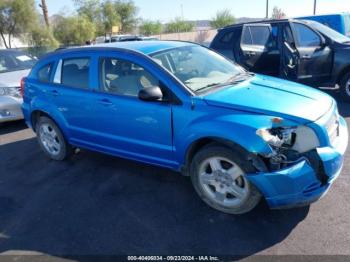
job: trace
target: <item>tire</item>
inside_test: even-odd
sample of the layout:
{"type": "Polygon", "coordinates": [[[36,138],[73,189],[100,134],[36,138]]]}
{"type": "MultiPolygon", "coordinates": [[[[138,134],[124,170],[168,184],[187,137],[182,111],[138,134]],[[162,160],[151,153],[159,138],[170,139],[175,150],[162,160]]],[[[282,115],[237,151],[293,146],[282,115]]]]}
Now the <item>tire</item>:
{"type": "Polygon", "coordinates": [[[346,102],[350,103],[350,72],[349,72],[343,76],[340,82],[340,87],[341,99],[346,102]]]}
{"type": "Polygon", "coordinates": [[[255,169],[250,162],[245,159],[246,153],[241,150],[235,151],[227,147],[213,144],[203,148],[195,155],[191,163],[190,172],[192,183],[200,198],[211,207],[222,212],[230,214],[242,214],[247,213],[256,207],[259,203],[261,199],[261,195],[255,186],[246,179],[245,173],[256,173],[255,169]]]}
{"type": "Polygon", "coordinates": [[[41,148],[48,157],[54,160],[59,161],[65,160],[67,158],[72,154],[73,150],[71,146],[67,142],[58,126],[48,117],[43,116],[39,118],[36,124],[36,129],[37,137],[39,144],[41,148]]]}

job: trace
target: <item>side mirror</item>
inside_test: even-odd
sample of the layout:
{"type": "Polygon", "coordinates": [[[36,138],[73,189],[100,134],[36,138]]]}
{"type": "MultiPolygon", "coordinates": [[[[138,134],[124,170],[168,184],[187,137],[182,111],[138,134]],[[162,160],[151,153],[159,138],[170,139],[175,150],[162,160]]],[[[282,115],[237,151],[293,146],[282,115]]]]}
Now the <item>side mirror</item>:
{"type": "Polygon", "coordinates": [[[144,88],[139,91],[138,96],[139,99],[145,101],[161,101],[163,97],[163,94],[161,90],[158,86],[153,86],[155,87],[144,88]]]}

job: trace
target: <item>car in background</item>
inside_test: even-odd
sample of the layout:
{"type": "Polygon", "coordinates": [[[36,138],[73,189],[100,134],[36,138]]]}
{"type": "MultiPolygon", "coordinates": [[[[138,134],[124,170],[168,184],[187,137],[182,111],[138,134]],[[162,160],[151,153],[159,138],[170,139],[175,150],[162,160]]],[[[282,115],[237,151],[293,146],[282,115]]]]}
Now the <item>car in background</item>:
{"type": "Polygon", "coordinates": [[[23,77],[27,76],[30,70],[36,62],[36,59],[25,52],[17,50],[10,50],[0,50],[0,123],[17,120],[23,119],[22,109],[21,111],[22,97],[20,91],[20,84],[23,77]]]}
{"type": "Polygon", "coordinates": [[[309,20],[312,20],[323,24],[346,36],[350,37],[350,14],[348,13],[342,13],[340,14],[336,14],[318,15],[299,17],[295,19],[309,20]]]}
{"type": "Polygon", "coordinates": [[[135,35],[116,35],[118,36],[113,36],[109,38],[106,38],[104,42],[107,43],[119,42],[134,41],[151,41],[160,40],[156,37],[150,37],[135,35]]]}
{"type": "Polygon", "coordinates": [[[250,73],[231,61],[207,48],[188,42],[166,41],[141,41],[137,42],[123,42],[61,50],[50,54],[40,60],[23,83],[24,101],[22,107],[26,122],[36,133],[39,144],[45,154],[53,160],[62,161],[78,148],[84,148],[172,169],[190,176],[194,187],[201,199],[213,208],[227,213],[238,214],[245,213],[253,209],[263,196],[271,208],[277,208],[307,205],[323,196],[339,175],[344,161],[344,154],[348,144],[348,134],[345,120],[339,115],[336,102],[333,98],[322,92],[299,84],[271,77],[250,73]]]}
{"type": "Polygon", "coordinates": [[[121,42],[130,41],[140,41],[140,38],[136,35],[116,35],[105,39],[105,43],[121,42]]]}
{"type": "Polygon", "coordinates": [[[210,47],[215,50],[236,62],[250,71],[254,72],[278,77],[305,84],[314,87],[330,87],[334,88],[339,85],[342,98],[350,103],[350,39],[347,37],[324,25],[314,21],[289,19],[283,20],[271,20],[248,23],[237,24],[220,29],[212,42],[210,47]]]}

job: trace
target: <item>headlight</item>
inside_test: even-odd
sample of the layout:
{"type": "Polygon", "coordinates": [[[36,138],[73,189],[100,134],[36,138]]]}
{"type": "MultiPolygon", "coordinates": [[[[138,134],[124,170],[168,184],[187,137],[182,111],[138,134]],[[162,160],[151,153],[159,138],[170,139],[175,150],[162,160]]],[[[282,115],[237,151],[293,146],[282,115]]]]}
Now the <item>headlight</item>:
{"type": "Polygon", "coordinates": [[[297,127],[281,127],[266,129],[260,129],[256,132],[265,142],[269,144],[272,148],[277,150],[281,148],[290,149],[294,150],[300,153],[304,153],[316,148],[320,146],[319,140],[315,133],[311,128],[304,126],[297,127]]]}
{"type": "Polygon", "coordinates": [[[256,133],[266,142],[271,146],[275,148],[279,148],[283,146],[290,147],[292,147],[295,141],[295,133],[296,128],[286,127],[277,127],[279,128],[263,129],[258,129],[256,133]]]}
{"type": "Polygon", "coordinates": [[[20,94],[20,88],[18,87],[0,87],[0,96],[9,96],[18,97],[22,96],[20,94]]]}
{"type": "Polygon", "coordinates": [[[6,95],[7,91],[6,93],[6,88],[4,87],[0,87],[0,96],[2,96],[6,95]]]}

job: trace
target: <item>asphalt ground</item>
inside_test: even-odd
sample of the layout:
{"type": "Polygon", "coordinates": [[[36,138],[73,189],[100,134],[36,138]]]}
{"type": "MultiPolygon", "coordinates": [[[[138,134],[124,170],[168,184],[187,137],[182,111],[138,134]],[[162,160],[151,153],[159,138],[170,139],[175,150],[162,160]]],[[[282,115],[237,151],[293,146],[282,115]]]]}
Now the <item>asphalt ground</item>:
{"type": "MultiPolygon", "coordinates": [[[[21,121],[3,125],[0,129],[0,253],[4,254],[0,259],[39,261],[40,256],[22,256],[28,254],[43,254],[54,260],[82,260],[90,258],[95,261],[91,255],[122,255],[122,257],[114,257],[114,261],[123,259],[125,255],[188,255],[237,256],[248,259],[254,255],[259,255],[259,259],[268,257],[262,255],[289,255],[285,258],[301,255],[318,255],[323,259],[327,255],[349,255],[344,257],[338,257],[339,261],[350,260],[350,152],[346,154],[344,169],[342,174],[324,198],[311,206],[288,210],[269,210],[263,201],[252,213],[239,216],[227,215],[211,209],[198,198],[189,179],[169,170],[84,150],[67,161],[63,162],[51,161],[43,154],[38,145],[34,133],[21,121]]],[[[346,119],[350,127],[350,104],[339,103],[340,112],[346,119]]],[[[335,257],[328,257],[331,261],[335,261],[335,257]]],[[[309,257],[313,262],[315,257],[309,257]]]]}

